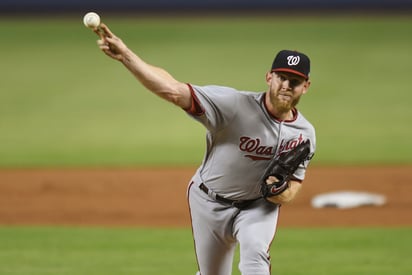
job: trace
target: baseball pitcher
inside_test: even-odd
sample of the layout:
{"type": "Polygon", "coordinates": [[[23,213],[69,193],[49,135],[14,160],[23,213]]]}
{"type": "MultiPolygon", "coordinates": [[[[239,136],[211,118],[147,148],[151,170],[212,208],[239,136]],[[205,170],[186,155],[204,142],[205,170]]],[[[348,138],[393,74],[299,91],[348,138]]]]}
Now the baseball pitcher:
{"type": "Polygon", "coordinates": [[[207,146],[203,161],[191,179],[187,192],[199,275],[230,275],[236,244],[240,246],[240,258],[239,269],[243,275],[270,275],[271,266],[269,251],[277,229],[280,206],[293,200],[302,187],[306,169],[316,148],[315,129],[296,107],[302,96],[307,93],[311,83],[309,79],[310,61],[306,55],[297,51],[283,50],[278,53],[266,75],[267,90],[261,92],[239,91],[229,87],[217,86],[201,86],[179,82],[163,69],[146,63],[102,23],[95,31],[99,36],[98,45],[103,52],[110,57],[121,62],[148,90],[179,107],[205,127],[207,146]]]}

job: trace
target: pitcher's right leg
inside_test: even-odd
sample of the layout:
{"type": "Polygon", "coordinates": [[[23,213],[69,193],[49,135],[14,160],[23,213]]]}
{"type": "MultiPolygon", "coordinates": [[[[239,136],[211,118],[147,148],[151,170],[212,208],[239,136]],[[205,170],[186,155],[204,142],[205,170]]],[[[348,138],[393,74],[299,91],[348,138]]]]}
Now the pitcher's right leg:
{"type": "Polygon", "coordinates": [[[234,253],[236,246],[236,241],[232,235],[233,216],[237,214],[237,209],[212,200],[209,196],[199,189],[196,184],[190,184],[188,192],[188,197],[192,226],[195,249],[199,270],[201,275],[231,275],[234,253]]]}

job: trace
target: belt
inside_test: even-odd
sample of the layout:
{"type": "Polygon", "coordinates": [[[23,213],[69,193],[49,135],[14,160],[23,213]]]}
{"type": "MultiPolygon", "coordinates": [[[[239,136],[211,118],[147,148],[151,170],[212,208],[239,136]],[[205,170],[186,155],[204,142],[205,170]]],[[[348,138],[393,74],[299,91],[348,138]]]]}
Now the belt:
{"type": "MultiPolygon", "coordinates": [[[[249,206],[250,204],[259,199],[260,198],[249,200],[233,200],[225,198],[215,193],[213,197],[215,197],[217,201],[234,206],[235,207],[241,209],[243,209],[249,206]]],[[[209,190],[202,182],[199,187],[202,191],[208,195],[209,195],[209,190]]]]}

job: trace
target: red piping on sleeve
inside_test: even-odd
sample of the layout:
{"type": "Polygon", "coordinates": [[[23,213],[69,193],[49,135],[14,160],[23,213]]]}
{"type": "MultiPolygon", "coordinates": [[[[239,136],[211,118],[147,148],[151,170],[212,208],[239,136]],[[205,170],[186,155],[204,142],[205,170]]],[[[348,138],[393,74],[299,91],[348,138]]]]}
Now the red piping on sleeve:
{"type": "Polygon", "coordinates": [[[205,111],[204,110],[197,97],[192,86],[191,85],[187,83],[188,86],[190,90],[192,101],[191,107],[187,109],[185,109],[185,111],[192,115],[197,116],[203,115],[205,111]]]}

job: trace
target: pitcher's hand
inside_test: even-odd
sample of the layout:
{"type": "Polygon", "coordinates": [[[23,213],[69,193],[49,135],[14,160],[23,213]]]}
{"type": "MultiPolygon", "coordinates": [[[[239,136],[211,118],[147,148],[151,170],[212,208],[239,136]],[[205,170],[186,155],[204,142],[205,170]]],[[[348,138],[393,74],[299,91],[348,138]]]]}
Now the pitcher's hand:
{"type": "Polygon", "coordinates": [[[128,50],[128,47],[124,44],[122,40],[113,34],[107,26],[103,23],[101,23],[99,27],[94,29],[94,32],[98,35],[100,39],[97,42],[97,43],[99,47],[105,54],[114,59],[119,61],[123,61],[125,54],[128,50]]]}

